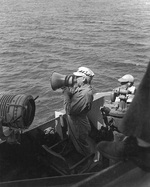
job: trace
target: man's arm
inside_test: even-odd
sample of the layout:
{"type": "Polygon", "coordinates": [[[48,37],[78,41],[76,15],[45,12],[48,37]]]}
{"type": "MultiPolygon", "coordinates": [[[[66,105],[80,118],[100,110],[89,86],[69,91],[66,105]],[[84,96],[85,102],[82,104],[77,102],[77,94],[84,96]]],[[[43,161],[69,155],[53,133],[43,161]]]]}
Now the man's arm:
{"type": "Polygon", "coordinates": [[[69,88],[67,87],[66,86],[63,90],[64,98],[64,107],[66,111],[67,114],[70,114],[71,102],[71,98],[70,100],[71,96],[71,93],[69,88]]]}

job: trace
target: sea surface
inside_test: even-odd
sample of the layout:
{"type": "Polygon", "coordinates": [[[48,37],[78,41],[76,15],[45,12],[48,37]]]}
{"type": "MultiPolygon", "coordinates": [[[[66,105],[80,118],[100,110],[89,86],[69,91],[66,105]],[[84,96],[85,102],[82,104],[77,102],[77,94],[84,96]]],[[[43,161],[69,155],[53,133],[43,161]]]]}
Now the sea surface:
{"type": "Polygon", "coordinates": [[[3,94],[28,94],[34,97],[39,96],[36,102],[36,114],[32,126],[39,125],[51,118],[55,111],[63,107],[63,97],[60,90],[53,91],[50,84],[50,77],[54,71],[64,75],[68,75],[77,70],[78,66],[85,66],[90,68],[94,71],[95,75],[93,82],[93,86],[94,92],[110,91],[118,85],[117,79],[127,73],[132,74],[135,78],[135,85],[138,85],[143,76],[150,58],[150,0],[0,0],[0,92],[3,94]]]}

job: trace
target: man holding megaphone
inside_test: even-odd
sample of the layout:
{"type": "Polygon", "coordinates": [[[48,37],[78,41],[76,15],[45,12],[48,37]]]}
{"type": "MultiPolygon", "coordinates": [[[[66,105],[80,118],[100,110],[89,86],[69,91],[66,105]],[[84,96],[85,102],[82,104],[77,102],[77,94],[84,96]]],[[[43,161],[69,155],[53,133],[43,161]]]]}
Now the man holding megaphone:
{"type": "MultiPolygon", "coordinates": [[[[68,127],[69,125],[68,130],[69,136],[73,143],[77,151],[83,155],[86,156],[91,153],[92,153],[93,148],[90,143],[89,140],[88,135],[91,130],[91,127],[89,121],[87,117],[87,113],[90,111],[93,99],[93,93],[91,85],[91,82],[94,76],[94,73],[89,68],[85,67],[79,67],[76,73],[75,71],[72,76],[69,76],[57,75],[57,79],[60,81],[57,80],[57,84],[55,83],[52,86],[53,90],[54,90],[61,87],[63,89],[64,99],[64,107],[67,115],[68,127]]],[[[55,77],[55,81],[51,81],[56,83],[56,78],[55,77]]]]}

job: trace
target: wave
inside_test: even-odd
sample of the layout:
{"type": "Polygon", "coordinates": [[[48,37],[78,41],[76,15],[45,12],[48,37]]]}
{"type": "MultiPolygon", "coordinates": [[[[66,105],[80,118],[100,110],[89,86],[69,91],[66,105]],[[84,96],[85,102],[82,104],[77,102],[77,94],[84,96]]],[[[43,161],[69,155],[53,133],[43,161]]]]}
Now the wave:
{"type": "Polygon", "coordinates": [[[143,63],[143,61],[141,62],[136,62],[132,60],[125,60],[122,62],[119,63],[134,65],[136,66],[147,67],[148,63],[148,62],[143,63]]]}

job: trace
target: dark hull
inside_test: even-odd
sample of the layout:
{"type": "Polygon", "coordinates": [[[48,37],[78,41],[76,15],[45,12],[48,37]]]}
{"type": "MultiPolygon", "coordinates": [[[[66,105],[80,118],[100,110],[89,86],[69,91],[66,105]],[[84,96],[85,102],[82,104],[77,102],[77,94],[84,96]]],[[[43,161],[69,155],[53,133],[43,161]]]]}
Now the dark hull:
{"type": "MultiPolygon", "coordinates": [[[[107,160],[102,161],[95,163],[93,162],[94,154],[89,155],[85,157],[78,153],[72,144],[68,144],[69,140],[66,134],[66,127],[65,114],[63,114],[63,125],[59,116],[39,126],[32,129],[28,129],[21,134],[20,140],[20,144],[9,144],[5,141],[0,143],[0,159],[1,163],[0,168],[0,182],[20,180],[30,179],[59,176],[80,174],[87,173],[94,173],[100,171],[108,166],[107,160]],[[45,130],[50,129],[49,133],[45,133],[45,130]],[[68,149],[67,150],[64,155],[64,149],[68,149]]],[[[95,143],[99,142],[96,139],[98,131],[93,123],[97,122],[92,119],[102,120],[102,115],[100,119],[99,118],[100,110],[96,114],[94,110],[89,115],[90,120],[93,127],[92,129],[91,138],[95,143]]],[[[104,94],[101,94],[95,97],[94,106],[93,110],[99,109],[99,107],[104,101],[104,94]]]]}
{"type": "MultiPolygon", "coordinates": [[[[64,183],[64,179],[67,179],[68,183],[63,184],[67,185],[76,183],[91,176],[103,171],[110,166],[109,160],[103,156],[98,162],[93,162],[95,154],[94,153],[86,156],[82,156],[81,154],[77,152],[72,143],[71,145],[66,132],[67,130],[67,126],[65,118],[65,114],[62,110],[58,116],[51,120],[39,126],[32,129],[28,129],[21,134],[20,144],[15,144],[11,145],[6,142],[1,143],[0,148],[0,159],[1,163],[0,170],[0,180],[1,184],[5,185],[5,183],[15,185],[15,187],[19,184],[22,186],[26,186],[30,182],[34,185],[38,186],[42,181],[47,181],[55,183],[55,185],[64,183]]],[[[113,140],[113,136],[112,129],[110,131],[106,126],[102,131],[98,129],[98,125],[104,123],[104,117],[100,111],[100,107],[104,105],[105,100],[105,96],[109,96],[110,93],[100,93],[95,96],[94,102],[93,100],[92,110],[89,112],[88,117],[91,123],[92,130],[90,136],[95,145],[103,140],[113,140]]]]}

